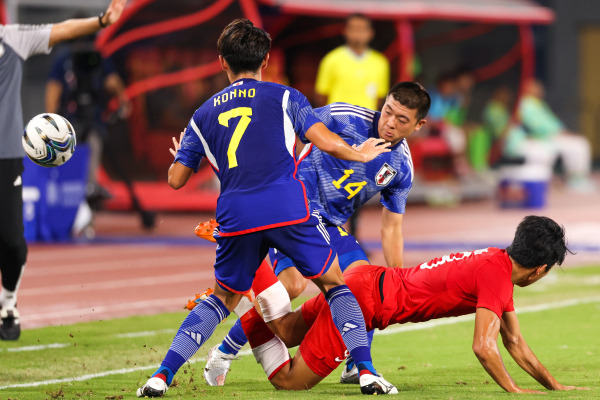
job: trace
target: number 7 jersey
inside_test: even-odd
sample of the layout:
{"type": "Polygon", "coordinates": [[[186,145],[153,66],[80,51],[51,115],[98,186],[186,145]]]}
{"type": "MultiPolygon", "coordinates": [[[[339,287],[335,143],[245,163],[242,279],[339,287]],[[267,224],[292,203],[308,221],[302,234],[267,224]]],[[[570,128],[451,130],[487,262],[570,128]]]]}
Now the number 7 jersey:
{"type": "Polygon", "coordinates": [[[233,236],[303,222],[309,218],[310,214],[304,186],[295,176],[296,172],[295,139],[296,135],[305,142],[305,132],[319,120],[304,95],[294,89],[273,83],[244,78],[237,81],[205,102],[194,114],[187,127],[174,161],[197,171],[200,161],[205,157],[219,178],[222,187],[217,204],[216,216],[221,228],[220,236],[233,236]]]}

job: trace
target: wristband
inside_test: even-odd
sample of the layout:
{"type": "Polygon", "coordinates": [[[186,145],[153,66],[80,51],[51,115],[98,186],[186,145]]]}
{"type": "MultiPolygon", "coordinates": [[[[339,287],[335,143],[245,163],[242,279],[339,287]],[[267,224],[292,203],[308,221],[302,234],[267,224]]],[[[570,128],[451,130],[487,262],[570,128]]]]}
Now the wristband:
{"type": "Polygon", "coordinates": [[[103,21],[103,17],[106,15],[104,14],[106,13],[102,12],[98,15],[98,19],[100,27],[103,28],[107,27],[107,23],[106,25],[103,21]]]}

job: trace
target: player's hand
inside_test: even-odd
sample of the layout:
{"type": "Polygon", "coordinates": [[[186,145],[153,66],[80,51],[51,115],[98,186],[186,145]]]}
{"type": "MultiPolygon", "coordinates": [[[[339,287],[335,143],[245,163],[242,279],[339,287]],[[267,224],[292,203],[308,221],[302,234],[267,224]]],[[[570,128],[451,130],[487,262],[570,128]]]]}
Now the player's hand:
{"type": "Polygon", "coordinates": [[[552,388],[552,390],[560,390],[564,391],[579,390],[590,390],[590,389],[585,387],[567,386],[560,384],[556,387],[552,388]]]}
{"type": "Polygon", "coordinates": [[[175,137],[172,137],[172,141],[174,146],[174,149],[172,148],[169,149],[170,153],[175,157],[178,150],[179,150],[181,141],[183,140],[183,137],[185,132],[183,130],[180,134],[179,142],[175,137]]]}
{"type": "Polygon", "coordinates": [[[352,147],[358,151],[365,157],[363,162],[367,162],[372,160],[382,153],[388,152],[392,151],[388,148],[391,146],[391,143],[387,142],[383,139],[379,138],[370,138],[366,140],[366,141],[359,145],[353,145],[352,147]]]}
{"type": "Polygon", "coordinates": [[[127,0],[112,0],[111,3],[105,12],[104,21],[106,25],[111,25],[119,20],[122,14],[127,0]]]}

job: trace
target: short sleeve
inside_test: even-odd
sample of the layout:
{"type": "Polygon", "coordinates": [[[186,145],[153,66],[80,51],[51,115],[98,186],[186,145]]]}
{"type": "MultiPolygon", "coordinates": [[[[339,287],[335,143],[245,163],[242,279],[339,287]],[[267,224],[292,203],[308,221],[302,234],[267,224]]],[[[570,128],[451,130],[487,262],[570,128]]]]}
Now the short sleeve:
{"type": "Polygon", "coordinates": [[[296,134],[302,141],[306,143],[305,134],[314,124],[321,122],[321,121],[316,114],[305,96],[295,89],[289,89],[289,96],[286,111],[288,117],[296,134]]]}
{"type": "Polygon", "coordinates": [[[330,93],[333,80],[333,75],[332,71],[333,67],[332,63],[333,63],[332,53],[328,53],[320,62],[318,70],[316,79],[315,90],[318,94],[328,96],[330,93]]]}
{"type": "Polygon", "coordinates": [[[195,132],[198,126],[194,119],[198,117],[195,115],[190,121],[186,128],[182,141],[181,139],[180,147],[176,154],[174,161],[194,170],[194,172],[197,172],[201,161],[205,154],[204,147],[199,135],[195,132]]]}
{"type": "Polygon", "coordinates": [[[407,176],[396,185],[385,188],[381,193],[381,204],[389,210],[389,211],[400,214],[404,214],[408,194],[412,186],[411,177],[407,176]]]}
{"type": "Polygon", "coordinates": [[[514,311],[513,296],[513,285],[507,272],[502,270],[501,267],[488,262],[476,271],[475,277],[477,288],[477,308],[485,308],[490,310],[496,314],[500,319],[505,311],[514,311]]]}
{"type": "Polygon", "coordinates": [[[380,72],[381,73],[377,74],[378,78],[378,98],[384,98],[387,94],[390,87],[390,70],[389,63],[387,59],[383,54],[379,54],[380,56],[380,72]]]}
{"type": "Polygon", "coordinates": [[[24,60],[28,59],[31,55],[40,54],[46,54],[50,53],[51,49],[49,45],[50,36],[52,25],[18,25],[6,25],[4,31],[4,42],[8,45],[24,60]]]}

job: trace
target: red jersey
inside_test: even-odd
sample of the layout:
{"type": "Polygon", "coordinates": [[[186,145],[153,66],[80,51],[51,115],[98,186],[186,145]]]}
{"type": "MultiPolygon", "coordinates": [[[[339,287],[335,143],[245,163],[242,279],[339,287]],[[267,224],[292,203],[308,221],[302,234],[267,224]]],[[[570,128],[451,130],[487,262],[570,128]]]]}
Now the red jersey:
{"type": "MultiPolygon", "coordinates": [[[[514,311],[513,296],[513,284],[511,280],[512,264],[505,250],[494,248],[489,248],[470,252],[456,253],[438,258],[412,268],[402,269],[398,268],[381,270],[386,272],[383,284],[383,302],[380,309],[375,311],[373,326],[382,329],[391,324],[411,322],[422,322],[427,320],[473,313],[479,307],[490,309],[501,318],[504,311],[514,311]]],[[[355,280],[353,275],[362,271],[358,268],[348,272],[346,282],[355,280]]]]}
{"type": "MultiPolygon", "coordinates": [[[[355,295],[363,313],[368,331],[376,328],[383,329],[392,324],[411,322],[423,322],[431,319],[463,315],[475,312],[478,307],[488,308],[501,317],[503,312],[514,311],[513,298],[513,284],[511,280],[512,264],[505,250],[489,248],[471,252],[457,253],[438,258],[412,268],[403,269],[366,265],[356,267],[344,273],[346,283],[355,295]]],[[[303,318],[310,328],[300,347],[301,354],[312,371],[321,376],[325,377],[345,359],[345,347],[341,337],[332,320],[330,311],[322,294],[306,302],[302,307],[303,318]]]]}

